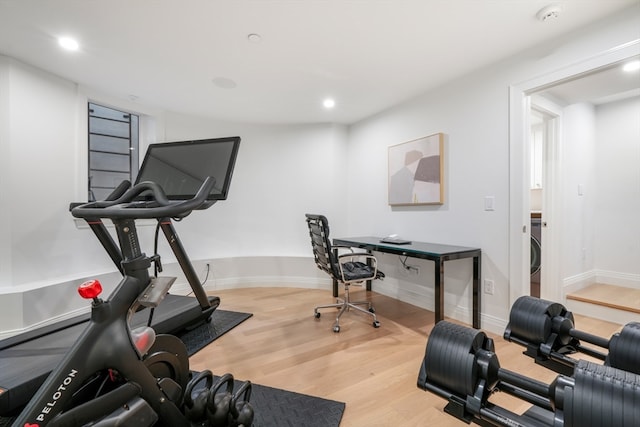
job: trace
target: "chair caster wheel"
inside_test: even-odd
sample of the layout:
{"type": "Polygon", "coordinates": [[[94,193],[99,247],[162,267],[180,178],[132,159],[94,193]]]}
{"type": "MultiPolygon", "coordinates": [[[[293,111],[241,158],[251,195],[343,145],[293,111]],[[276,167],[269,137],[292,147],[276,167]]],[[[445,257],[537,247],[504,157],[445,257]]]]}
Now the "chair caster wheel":
{"type": "Polygon", "coordinates": [[[338,333],[340,332],[340,326],[337,326],[337,325],[333,327],[333,332],[338,333]]]}
{"type": "Polygon", "coordinates": [[[372,307],[367,310],[371,313],[375,313],[375,309],[372,307]]]}
{"type": "Polygon", "coordinates": [[[373,327],[375,328],[379,328],[380,326],[380,322],[376,320],[376,321],[373,322],[373,327]]]}
{"type": "Polygon", "coordinates": [[[319,312],[315,312],[314,315],[315,318],[318,319],[321,317],[321,313],[319,312]]]}

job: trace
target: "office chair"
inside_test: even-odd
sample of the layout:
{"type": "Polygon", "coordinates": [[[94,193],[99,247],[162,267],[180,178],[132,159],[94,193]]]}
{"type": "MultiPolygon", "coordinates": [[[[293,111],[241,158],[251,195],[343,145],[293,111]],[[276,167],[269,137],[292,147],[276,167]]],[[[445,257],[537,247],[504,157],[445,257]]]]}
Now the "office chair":
{"type": "Polygon", "coordinates": [[[344,284],[345,290],[344,299],[338,298],[336,304],[323,305],[315,307],[314,312],[315,318],[320,318],[321,314],[318,310],[325,308],[340,308],[333,329],[336,333],[340,331],[339,319],[344,312],[353,309],[373,317],[373,327],[378,328],[380,324],[376,317],[374,308],[370,302],[366,301],[352,302],[349,296],[349,288],[351,284],[376,279],[382,279],[385,275],[377,269],[377,261],[375,257],[367,253],[361,252],[354,252],[352,247],[338,246],[332,246],[329,237],[329,227],[327,218],[321,215],[305,214],[309,229],[315,262],[318,268],[326,273],[333,279],[344,284]],[[339,250],[349,250],[348,253],[337,254],[339,250]],[[368,310],[363,309],[360,305],[367,305],[368,310]]]}

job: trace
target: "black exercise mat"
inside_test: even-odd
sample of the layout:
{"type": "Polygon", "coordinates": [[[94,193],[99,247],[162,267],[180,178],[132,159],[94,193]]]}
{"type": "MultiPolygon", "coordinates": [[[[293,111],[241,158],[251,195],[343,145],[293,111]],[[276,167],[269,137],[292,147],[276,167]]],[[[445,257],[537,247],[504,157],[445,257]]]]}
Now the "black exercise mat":
{"type": "Polygon", "coordinates": [[[235,312],[216,309],[211,316],[211,321],[188,331],[177,335],[184,343],[187,349],[188,355],[191,356],[224,334],[252,316],[252,313],[235,312]]]}
{"type": "Polygon", "coordinates": [[[339,426],[345,407],[345,403],[297,393],[256,384],[252,384],[252,390],[250,400],[255,412],[253,427],[335,427],[339,426]]]}

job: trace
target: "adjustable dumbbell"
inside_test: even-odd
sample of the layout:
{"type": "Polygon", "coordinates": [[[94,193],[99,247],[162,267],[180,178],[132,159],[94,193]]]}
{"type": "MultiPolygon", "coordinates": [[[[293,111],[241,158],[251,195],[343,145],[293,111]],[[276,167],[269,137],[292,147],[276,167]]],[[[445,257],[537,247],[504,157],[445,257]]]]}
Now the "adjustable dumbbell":
{"type": "Polygon", "coordinates": [[[517,299],[510,312],[509,323],[504,333],[504,339],[526,347],[525,354],[533,358],[538,363],[565,375],[571,375],[577,361],[566,354],[580,352],[601,360],[606,365],[640,374],[640,322],[631,322],[624,326],[622,330],[609,339],[603,338],[575,329],[573,314],[560,304],[525,295],[517,299]],[[581,341],[609,350],[607,354],[582,345],[581,341]]]}
{"type": "Polygon", "coordinates": [[[638,427],[640,420],[640,375],[584,360],[577,361],[572,376],[559,375],[550,385],[500,367],[492,339],[488,338],[484,332],[441,320],[433,329],[428,340],[424,358],[418,377],[418,387],[436,394],[449,401],[445,408],[446,412],[468,423],[503,426],[603,427],[607,426],[638,427]],[[489,398],[495,391],[501,391],[533,404],[532,408],[521,416],[489,402],[489,398]]]}

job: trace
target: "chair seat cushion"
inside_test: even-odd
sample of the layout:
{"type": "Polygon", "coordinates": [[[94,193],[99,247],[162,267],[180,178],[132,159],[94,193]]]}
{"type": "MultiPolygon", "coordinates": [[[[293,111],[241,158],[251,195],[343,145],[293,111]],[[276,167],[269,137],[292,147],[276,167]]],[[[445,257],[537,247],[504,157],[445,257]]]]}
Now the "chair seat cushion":
{"type": "Polygon", "coordinates": [[[349,281],[354,280],[363,279],[370,279],[374,278],[374,269],[366,264],[365,263],[354,261],[356,262],[347,262],[342,264],[345,280],[349,281]]]}

